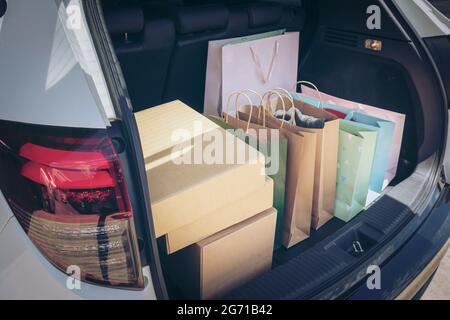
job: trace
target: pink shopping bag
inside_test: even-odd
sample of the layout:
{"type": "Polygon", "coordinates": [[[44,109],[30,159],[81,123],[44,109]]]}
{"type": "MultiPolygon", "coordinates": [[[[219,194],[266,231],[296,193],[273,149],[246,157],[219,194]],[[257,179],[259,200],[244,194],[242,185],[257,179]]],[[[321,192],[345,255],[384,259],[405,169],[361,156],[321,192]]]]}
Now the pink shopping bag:
{"type": "MultiPolygon", "coordinates": [[[[392,181],[396,174],[403,136],[405,120],[406,116],[403,114],[372,106],[339,98],[320,92],[322,101],[331,104],[360,112],[385,120],[394,122],[395,126],[391,151],[389,159],[388,169],[384,181],[383,188],[387,186],[392,181]]],[[[312,98],[317,98],[318,94],[316,90],[303,85],[301,91],[303,95],[312,98]]]]}

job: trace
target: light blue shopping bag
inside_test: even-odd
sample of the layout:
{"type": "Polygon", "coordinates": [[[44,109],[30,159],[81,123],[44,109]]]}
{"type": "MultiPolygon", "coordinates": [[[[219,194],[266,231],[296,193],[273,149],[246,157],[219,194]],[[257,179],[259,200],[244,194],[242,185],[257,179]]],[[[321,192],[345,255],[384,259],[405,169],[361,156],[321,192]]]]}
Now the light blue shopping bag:
{"type": "Polygon", "coordinates": [[[325,103],[320,104],[320,101],[313,98],[303,96],[297,93],[298,94],[293,94],[294,98],[317,107],[321,106],[325,109],[334,110],[342,113],[346,115],[346,120],[350,120],[366,126],[366,129],[370,129],[375,128],[377,135],[377,139],[375,149],[375,153],[372,166],[369,189],[378,193],[380,193],[383,189],[384,179],[388,168],[390,153],[392,148],[395,126],[394,122],[389,121],[358,112],[336,105],[325,103]]]}

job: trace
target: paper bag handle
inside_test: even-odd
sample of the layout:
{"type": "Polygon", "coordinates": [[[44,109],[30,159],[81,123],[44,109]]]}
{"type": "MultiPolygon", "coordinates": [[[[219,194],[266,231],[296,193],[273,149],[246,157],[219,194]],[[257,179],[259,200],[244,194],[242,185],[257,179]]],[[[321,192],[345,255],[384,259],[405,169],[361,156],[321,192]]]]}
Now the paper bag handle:
{"type": "MultiPolygon", "coordinates": [[[[262,106],[263,106],[263,99],[261,95],[257,92],[251,89],[247,89],[249,88],[238,91],[241,93],[248,92],[246,93],[251,93],[255,95],[259,98],[259,105],[262,106]]],[[[255,106],[253,103],[249,106],[251,106],[251,110],[249,115],[249,119],[247,125],[248,125],[247,132],[250,125],[252,119],[252,115],[253,107],[255,106]]],[[[235,103],[236,115],[237,119],[240,120],[239,118],[239,114],[237,106],[239,95],[240,94],[236,95],[235,103]]],[[[260,111],[258,114],[258,118],[259,120],[260,111]]],[[[265,122],[264,120],[264,124],[265,126],[265,122]]]]}
{"type": "MultiPolygon", "coordinates": [[[[264,100],[267,96],[267,103],[270,103],[270,99],[271,95],[276,94],[280,99],[281,100],[284,113],[283,117],[283,121],[281,121],[280,129],[283,128],[285,120],[286,112],[286,107],[283,99],[281,94],[277,91],[275,90],[271,90],[267,92],[262,96],[263,105],[262,103],[263,115],[263,126],[265,126],[265,110],[269,110],[264,106],[264,100]]],[[[261,109],[260,109],[258,115],[258,119],[260,116],[261,109]]],[[[270,110],[272,114],[272,109],[270,109],[270,110]]]]}
{"type": "Polygon", "coordinates": [[[271,90],[272,91],[278,91],[284,93],[282,94],[288,98],[291,105],[291,108],[295,108],[295,105],[294,100],[291,93],[287,90],[283,88],[278,87],[271,90]]]}
{"type": "Polygon", "coordinates": [[[236,117],[239,121],[239,115],[237,103],[240,95],[243,95],[247,100],[249,102],[250,108],[249,120],[248,120],[246,128],[246,133],[247,133],[250,127],[252,116],[254,104],[250,98],[245,92],[249,92],[258,95],[262,104],[262,97],[255,91],[248,89],[243,89],[245,90],[236,91],[229,95],[227,100],[225,117],[224,118],[226,123],[228,123],[229,119],[229,107],[230,101],[233,96],[236,96],[235,102],[236,116],[236,117]]]}
{"type": "MultiPolygon", "coordinates": [[[[269,100],[270,98],[270,96],[276,92],[282,92],[283,94],[283,96],[285,96],[288,98],[291,105],[291,108],[295,108],[295,105],[294,100],[290,92],[287,90],[283,88],[278,87],[271,90],[273,93],[272,92],[269,96],[269,100]]],[[[292,116],[290,123],[290,124],[295,125],[296,125],[294,116],[293,118],[292,116]]],[[[284,105],[284,101],[283,98],[279,98],[282,103],[282,105],[284,105]]],[[[284,111],[285,112],[286,112],[285,108],[284,111]]],[[[283,119],[284,121],[284,116],[283,119]]]]}
{"type": "Polygon", "coordinates": [[[323,104],[324,106],[322,95],[317,86],[311,82],[307,81],[299,81],[295,84],[294,89],[295,92],[298,84],[304,84],[308,85],[312,87],[317,91],[319,98],[319,103],[320,101],[319,108],[323,109],[323,104]]]}

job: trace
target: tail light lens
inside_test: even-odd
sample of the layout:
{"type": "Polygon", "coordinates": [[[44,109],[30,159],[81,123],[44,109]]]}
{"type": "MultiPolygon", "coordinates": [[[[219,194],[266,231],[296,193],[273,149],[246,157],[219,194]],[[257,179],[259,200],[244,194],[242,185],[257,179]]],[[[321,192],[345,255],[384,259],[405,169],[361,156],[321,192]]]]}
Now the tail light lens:
{"type": "Polygon", "coordinates": [[[36,246],[52,263],[65,272],[68,266],[76,265],[80,268],[82,279],[89,282],[115,286],[132,287],[143,287],[143,282],[131,207],[119,159],[106,130],[73,129],[37,126],[0,121],[0,187],[17,219],[29,237],[36,246]]]}

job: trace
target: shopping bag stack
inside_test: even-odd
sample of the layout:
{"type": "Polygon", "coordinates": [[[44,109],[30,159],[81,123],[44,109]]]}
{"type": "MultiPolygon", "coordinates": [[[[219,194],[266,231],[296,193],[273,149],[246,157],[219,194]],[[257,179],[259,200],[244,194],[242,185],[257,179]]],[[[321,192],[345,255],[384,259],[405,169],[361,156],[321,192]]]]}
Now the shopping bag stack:
{"type": "MultiPolygon", "coordinates": [[[[282,99],[282,95],[276,90],[270,90],[259,98],[259,106],[256,112],[248,112],[239,110],[236,117],[245,121],[250,121],[270,130],[277,130],[280,138],[287,140],[286,172],[284,202],[284,218],[281,225],[279,225],[281,244],[288,248],[308,238],[310,234],[312,216],[315,163],[317,138],[315,133],[303,131],[294,125],[282,121],[274,117],[267,109],[270,99],[273,94],[282,99]],[[256,114],[261,115],[257,117],[256,114]]],[[[232,119],[232,116],[225,114],[225,119],[232,119]]]]}
{"type": "Polygon", "coordinates": [[[313,195],[312,218],[311,227],[316,230],[333,218],[335,206],[336,182],[336,175],[338,155],[338,146],[339,118],[333,114],[321,109],[312,106],[299,100],[294,100],[291,94],[285,90],[281,90],[286,93],[281,101],[276,102],[278,109],[283,102],[292,109],[297,109],[304,118],[311,122],[316,120],[317,125],[310,125],[306,122],[300,122],[296,123],[297,130],[304,132],[314,133],[316,136],[314,178],[313,195]]]}
{"type": "Polygon", "coordinates": [[[276,226],[275,249],[279,248],[282,243],[284,221],[285,203],[286,169],[287,171],[287,139],[280,137],[278,130],[269,130],[265,127],[249,121],[240,120],[238,113],[236,117],[229,115],[228,110],[230,106],[230,99],[235,96],[235,110],[238,110],[239,95],[247,98],[247,106],[254,107],[249,96],[253,94],[259,95],[255,92],[250,90],[243,90],[243,91],[230,95],[227,101],[227,107],[223,117],[210,116],[209,118],[223,128],[227,130],[250,145],[255,146],[260,152],[264,154],[266,161],[266,174],[274,181],[274,207],[278,213],[276,226]]]}
{"type": "Polygon", "coordinates": [[[405,116],[394,112],[369,106],[363,105],[326,95],[315,88],[315,91],[302,85],[302,94],[294,94],[296,101],[331,113],[340,118],[339,147],[337,166],[337,179],[335,209],[335,216],[347,222],[359,213],[381,194],[391,180],[395,177],[403,131],[405,116]]]}
{"type": "Polygon", "coordinates": [[[279,30],[250,36],[209,42],[203,116],[179,101],[172,102],[136,113],[151,199],[151,216],[163,262],[170,278],[188,298],[215,299],[271,268],[273,251],[281,246],[289,248],[309,238],[311,230],[319,229],[334,217],[347,222],[361,212],[381,194],[396,175],[405,120],[405,115],[342,99],[320,92],[314,84],[304,81],[297,82],[299,54],[299,33],[279,30]],[[295,92],[296,84],[303,84],[301,93],[295,92]]]}
{"type": "MultiPolygon", "coordinates": [[[[136,113],[136,119],[143,151],[150,193],[153,226],[169,270],[179,265],[191,265],[199,275],[197,285],[182,288],[189,297],[210,298],[218,296],[270,268],[271,264],[275,231],[276,210],[272,209],[273,203],[273,180],[265,175],[265,156],[178,100],[160,106],[136,113]],[[245,249],[255,255],[256,263],[238,255],[238,248],[245,249]],[[213,267],[219,262],[218,257],[227,261],[226,268],[213,267]],[[220,282],[224,277],[229,280],[220,282]]],[[[185,273],[181,270],[170,274],[175,278],[185,278],[185,273]]]]}
{"type": "Polygon", "coordinates": [[[275,194],[275,200],[279,214],[277,243],[288,248],[309,237],[311,229],[318,229],[335,217],[348,221],[377,199],[396,175],[405,119],[404,115],[379,108],[337,98],[320,92],[314,84],[304,81],[298,83],[303,84],[301,94],[292,91],[297,80],[299,34],[280,30],[248,37],[210,41],[208,53],[204,114],[218,117],[216,122],[223,127],[228,126],[235,129],[253,129],[257,132],[267,128],[279,130],[279,136],[286,141],[286,170],[283,189],[282,175],[270,175],[275,181],[275,190],[284,190],[284,205],[280,200],[283,196],[275,194]],[[227,98],[247,90],[250,109],[263,110],[250,114],[232,104],[227,107],[227,98]],[[263,97],[267,98],[267,106],[264,106],[263,97]],[[279,115],[288,116],[290,120],[286,120],[279,115]],[[271,97],[281,95],[274,101],[271,97]]]}
{"type": "MultiPolygon", "coordinates": [[[[389,110],[355,102],[332,96],[321,92],[320,94],[323,101],[330,105],[343,107],[351,111],[356,111],[361,113],[370,115],[377,118],[393,122],[395,125],[392,141],[391,149],[389,152],[389,159],[386,173],[383,184],[383,190],[396,176],[402,142],[406,116],[403,114],[395,112],[389,110]]],[[[313,98],[317,95],[314,89],[312,89],[306,86],[302,86],[302,90],[303,96],[313,98]]]]}

